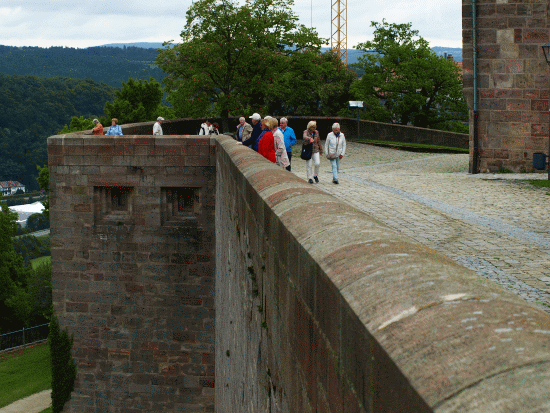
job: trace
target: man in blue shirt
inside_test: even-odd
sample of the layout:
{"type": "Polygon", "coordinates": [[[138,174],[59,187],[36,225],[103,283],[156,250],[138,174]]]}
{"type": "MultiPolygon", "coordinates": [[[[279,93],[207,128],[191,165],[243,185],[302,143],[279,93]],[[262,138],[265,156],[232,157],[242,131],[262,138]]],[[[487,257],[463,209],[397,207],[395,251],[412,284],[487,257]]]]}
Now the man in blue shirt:
{"type": "Polygon", "coordinates": [[[122,129],[121,128],[118,124],[118,122],[117,118],[112,118],[112,126],[110,126],[105,134],[106,135],[123,135],[122,129]]]}
{"type": "MultiPolygon", "coordinates": [[[[291,162],[292,152],[292,146],[296,143],[297,139],[294,130],[288,126],[288,119],[284,117],[280,119],[280,125],[279,129],[283,132],[285,145],[289,161],[289,163],[291,162]]],[[[291,164],[285,168],[289,171],[291,171],[291,164]]]]}

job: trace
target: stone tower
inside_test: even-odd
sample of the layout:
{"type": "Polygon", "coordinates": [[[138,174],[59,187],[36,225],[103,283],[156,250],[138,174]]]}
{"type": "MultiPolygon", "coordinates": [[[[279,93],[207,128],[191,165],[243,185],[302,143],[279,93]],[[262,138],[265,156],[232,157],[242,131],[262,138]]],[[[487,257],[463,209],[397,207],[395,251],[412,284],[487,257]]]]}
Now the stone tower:
{"type": "Polygon", "coordinates": [[[474,17],[477,45],[478,140],[479,144],[478,169],[481,173],[505,168],[515,171],[525,169],[530,170],[532,166],[532,155],[536,152],[548,153],[548,95],[550,76],[541,45],[549,41],[550,20],[549,15],[549,2],[537,0],[477,0],[474,14],[472,5],[474,0],[463,0],[463,36],[464,94],[470,110],[470,169],[472,170],[474,142],[474,61],[473,57],[474,17]]]}
{"type": "MultiPolygon", "coordinates": [[[[124,126],[125,136],[97,137],[83,134],[48,137],[50,184],[53,302],[61,325],[74,335],[73,355],[77,363],[75,390],[64,412],[97,412],[129,413],[157,411],[174,412],[178,411],[214,412],[214,264],[215,152],[209,137],[131,135],[140,129],[124,126]]],[[[150,133],[151,125],[146,125],[141,132],[150,133]]],[[[174,127],[167,122],[165,131],[174,127]]]]}

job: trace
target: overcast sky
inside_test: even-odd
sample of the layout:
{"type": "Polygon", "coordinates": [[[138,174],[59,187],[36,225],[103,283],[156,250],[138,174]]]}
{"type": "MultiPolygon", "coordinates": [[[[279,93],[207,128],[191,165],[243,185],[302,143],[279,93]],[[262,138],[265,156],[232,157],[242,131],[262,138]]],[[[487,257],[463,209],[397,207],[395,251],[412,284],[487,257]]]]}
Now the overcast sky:
{"type": "MultiPolygon", "coordinates": [[[[0,44],[15,46],[64,46],[81,48],[111,43],[180,41],[179,35],[185,23],[185,13],[192,0],[164,0],[160,1],[138,0],[0,0],[0,44]]],[[[372,38],[371,21],[381,22],[384,17],[388,22],[401,23],[411,22],[414,29],[433,46],[462,47],[461,26],[461,2],[457,0],[347,0],[348,18],[348,48],[372,38]]],[[[310,28],[311,22],[322,38],[330,38],[331,0],[295,0],[294,12],[300,17],[300,22],[310,28]]]]}

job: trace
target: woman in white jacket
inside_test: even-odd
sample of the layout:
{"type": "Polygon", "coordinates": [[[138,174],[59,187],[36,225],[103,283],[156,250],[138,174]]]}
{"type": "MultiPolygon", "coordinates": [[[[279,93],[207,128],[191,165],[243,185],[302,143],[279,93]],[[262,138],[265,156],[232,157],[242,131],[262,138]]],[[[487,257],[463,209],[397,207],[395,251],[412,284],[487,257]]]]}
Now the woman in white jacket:
{"type": "Polygon", "coordinates": [[[325,145],[325,150],[326,156],[330,161],[332,166],[333,178],[333,183],[338,185],[338,174],[340,167],[340,161],[345,154],[346,146],[346,142],[344,134],[340,132],[340,125],[337,123],[333,123],[332,128],[333,132],[329,133],[326,140],[325,145]]]}
{"type": "Polygon", "coordinates": [[[284,141],[284,136],[282,131],[278,128],[279,121],[275,118],[272,117],[270,120],[271,124],[270,125],[272,129],[272,133],[274,137],[274,143],[276,160],[276,164],[285,168],[290,165],[287,152],[284,141]]]}

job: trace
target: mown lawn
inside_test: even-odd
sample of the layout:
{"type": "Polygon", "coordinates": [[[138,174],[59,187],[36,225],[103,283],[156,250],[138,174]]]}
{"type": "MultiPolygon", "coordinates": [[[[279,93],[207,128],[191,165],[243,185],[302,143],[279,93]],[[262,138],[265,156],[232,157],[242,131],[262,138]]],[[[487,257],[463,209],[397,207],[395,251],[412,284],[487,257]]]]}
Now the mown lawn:
{"type": "Polygon", "coordinates": [[[529,183],[534,186],[541,188],[550,188],[550,181],[548,180],[529,180],[529,183]]]}
{"type": "Polygon", "coordinates": [[[8,405],[20,399],[50,388],[51,388],[51,368],[49,346],[45,343],[36,346],[8,353],[0,353],[0,408],[8,405]]]}
{"type": "Polygon", "coordinates": [[[51,256],[44,256],[42,257],[36,258],[31,260],[31,264],[33,269],[35,269],[41,264],[45,262],[52,264],[51,263],[51,256]]]}

